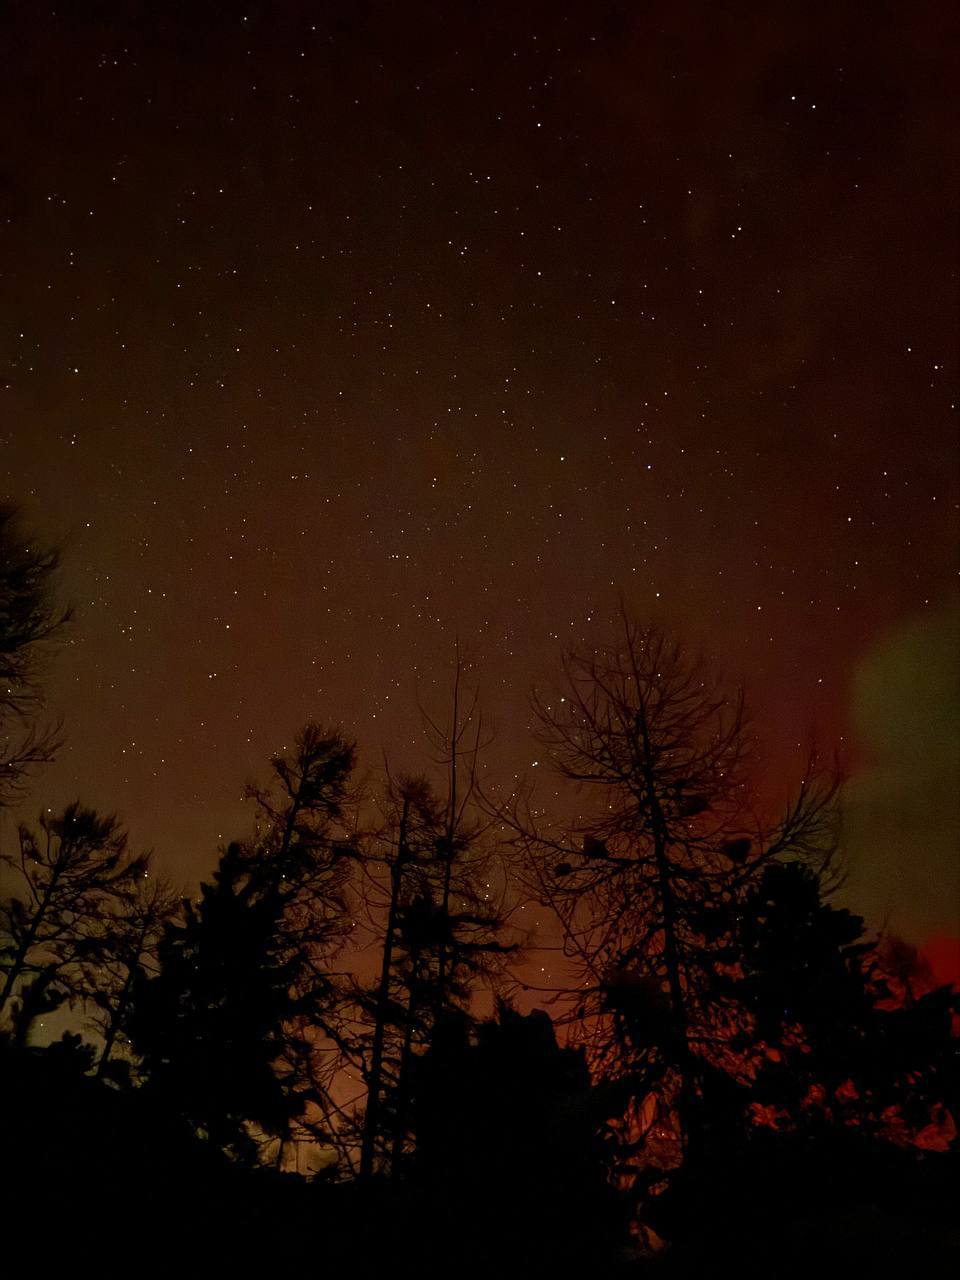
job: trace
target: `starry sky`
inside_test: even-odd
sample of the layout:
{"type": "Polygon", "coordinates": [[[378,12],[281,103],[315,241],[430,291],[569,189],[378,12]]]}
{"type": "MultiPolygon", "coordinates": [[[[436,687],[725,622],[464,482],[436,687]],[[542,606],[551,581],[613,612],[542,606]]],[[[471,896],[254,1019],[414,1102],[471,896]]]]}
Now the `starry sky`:
{"type": "Polygon", "coordinates": [[[183,880],[208,872],[219,840],[247,829],[241,786],[307,717],[338,721],[361,742],[364,765],[424,766],[416,698],[439,705],[456,635],[477,666],[500,776],[532,769],[528,688],[552,677],[561,648],[608,637],[618,608],[673,628],[747,686],[772,792],[795,780],[799,749],[814,736],[850,770],[849,895],[871,917],[938,945],[957,933],[957,461],[956,122],[949,117],[949,5],[915,4],[511,3],[99,3],[58,7],[15,0],[0,12],[4,73],[0,80],[0,488],[45,536],[64,540],[63,590],[78,612],[49,689],[65,720],[67,747],[35,787],[34,805],[72,797],[123,813],[135,842],[183,880]]]}

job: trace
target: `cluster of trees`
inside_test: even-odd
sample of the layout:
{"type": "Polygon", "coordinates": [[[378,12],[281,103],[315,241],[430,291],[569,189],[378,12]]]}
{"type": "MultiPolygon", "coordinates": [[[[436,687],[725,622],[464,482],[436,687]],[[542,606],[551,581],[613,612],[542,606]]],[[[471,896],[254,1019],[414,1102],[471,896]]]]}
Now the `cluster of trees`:
{"type": "MultiPolygon", "coordinates": [[[[535,702],[543,751],[577,794],[577,820],[549,819],[528,790],[497,797],[481,790],[482,719],[458,657],[447,718],[425,720],[439,779],[389,774],[378,790],[356,780],[356,746],[339,729],[310,722],[271,764],[270,785],[247,790],[257,812],[252,834],[221,849],[215,872],[194,901],[181,896],[130,849],[119,821],[77,804],[19,827],[17,852],[5,851],[0,910],[0,1014],[8,1070],[51,1060],[179,1125],[197,1149],[242,1168],[284,1170],[307,1147],[327,1182],[425,1197],[427,1233],[436,1241],[486,1210],[491,1220],[471,1246],[482,1255],[492,1239],[536,1240],[537,1256],[592,1257],[623,1242],[628,1224],[644,1249],[669,1241],[692,1257],[706,1225],[762,1239],[776,1188],[807,1186],[809,1161],[862,1170],[878,1158],[949,1158],[957,1112],[957,995],[924,980],[915,952],[866,940],[862,921],[831,901],[837,882],[837,784],[812,762],[781,818],[764,822],[751,802],[757,766],[739,692],[729,692],[675,642],[626,618],[616,643],[567,658],[560,690],[535,702]],[[525,936],[513,923],[530,902],[547,909],[565,970],[543,1009],[522,1016],[509,1003],[523,985],[525,936]],[[80,1031],[41,1051],[30,1040],[38,1023],[56,1009],[74,1011],[80,1031]]],[[[56,553],[32,550],[10,510],[0,513],[0,734],[4,805],[21,795],[30,773],[56,749],[57,730],[38,727],[43,657],[69,617],[52,599],[56,553]]]]}

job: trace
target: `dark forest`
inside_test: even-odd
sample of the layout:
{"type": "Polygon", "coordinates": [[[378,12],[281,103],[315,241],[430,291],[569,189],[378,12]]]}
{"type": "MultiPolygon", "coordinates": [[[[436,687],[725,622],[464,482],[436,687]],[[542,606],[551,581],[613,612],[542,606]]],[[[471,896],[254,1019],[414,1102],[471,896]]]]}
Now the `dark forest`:
{"type": "MultiPolygon", "coordinates": [[[[565,657],[556,696],[534,695],[533,709],[543,758],[577,796],[576,819],[553,816],[523,779],[508,795],[487,787],[483,756],[492,749],[467,662],[456,653],[445,718],[420,711],[435,767],[426,777],[394,770],[358,777],[356,744],[331,723],[307,722],[247,794],[256,812],[252,830],[223,846],[197,897],[185,896],[130,847],[121,820],[77,802],[19,825],[16,851],[5,850],[2,905],[3,1134],[19,1177],[6,1202],[19,1233],[50,1229],[79,1256],[148,1248],[153,1259],[287,1265],[316,1259],[361,1275],[399,1264],[469,1273],[699,1274],[704,1265],[783,1271],[823,1256],[873,1269],[923,1255],[945,1261],[955,1250],[949,1205],[955,1171],[960,995],[935,983],[917,950],[893,935],[875,937],[836,897],[842,884],[841,781],[811,755],[801,785],[772,820],[755,808],[757,759],[741,690],[727,688],[676,640],[625,615],[609,644],[565,657]],[[540,910],[570,977],[552,990],[533,983],[523,953],[535,940],[522,917],[540,910]],[[58,1039],[38,1033],[58,1013],[67,1023],[58,1039]]],[[[2,513],[3,803],[11,806],[57,751],[59,730],[43,715],[43,667],[72,620],[55,599],[58,551],[38,547],[9,508],[2,513]]]]}

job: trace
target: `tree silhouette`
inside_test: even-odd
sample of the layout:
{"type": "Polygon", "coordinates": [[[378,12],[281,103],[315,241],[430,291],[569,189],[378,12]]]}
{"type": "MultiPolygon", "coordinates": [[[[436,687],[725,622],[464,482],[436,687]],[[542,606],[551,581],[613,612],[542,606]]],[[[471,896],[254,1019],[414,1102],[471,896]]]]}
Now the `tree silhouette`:
{"type": "Polygon", "coordinates": [[[398,1129],[384,1124],[385,1097],[392,1085],[395,1094],[412,1040],[415,1010],[410,1007],[411,994],[397,970],[396,961],[399,950],[398,930],[411,894],[408,886],[412,866],[432,858],[441,821],[438,805],[425,779],[404,777],[388,782],[386,801],[386,821],[377,835],[377,853],[365,859],[365,869],[369,877],[374,858],[382,859],[389,878],[385,905],[375,897],[380,883],[373,877],[366,898],[371,930],[376,931],[383,915],[379,976],[375,991],[368,993],[358,987],[359,1010],[367,1012],[371,1023],[369,1065],[365,1068],[366,1100],[362,1123],[359,1170],[362,1179],[373,1175],[379,1147],[383,1159],[398,1129]]]}
{"type": "Polygon", "coordinates": [[[51,760],[60,742],[57,726],[38,724],[37,719],[43,704],[41,683],[50,646],[70,618],[70,610],[59,607],[54,600],[55,577],[60,561],[58,549],[40,546],[21,529],[17,509],[7,504],[0,505],[0,805],[11,803],[21,793],[34,767],[51,760]]]}
{"type": "Polygon", "coordinates": [[[183,921],[169,926],[159,948],[160,973],[138,986],[132,1022],[134,1045],[141,1053],[153,1087],[163,1092],[206,1139],[249,1163],[258,1159],[257,1130],[282,1146],[294,1121],[313,1100],[313,1081],[297,1070],[302,1055],[310,1053],[310,1036],[334,990],[326,967],[347,929],[345,894],[350,862],[343,825],[355,750],[339,733],[310,723],[298,734],[292,754],[273,759],[274,791],[251,788],[260,816],[260,827],[250,844],[232,843],[223,851],[212,883],[202,885],[199,904],[185,903],[183,921]]]}
{"type": "Polygon", "coordinates": [[[780,822],[763,823],[752,810],[749,785],[751,761],[740,690],[727,691],[716,677],[666,635],[625,620],[621,641],[565,658],[563,687],[556,697],[535,699],[540,741],[557,773],[578,786],[582,817],[564,826],[547,826],[526,796],[509,819],[526,854],[529,880],[536,897],[555,911],[572,968],[567,1017],[586,1046],[596,1078],[620,1086],[625,1103],[621,1157],[653,1181],[694,1154],[703,1130],[705,1071],[730,1055],[738,1017],[716,995],[716,973],[736,960],[735,926],[738,900],[769,861],[787,854],[824,866],[831,851],[835,784],[809,771],[780,822]]]}
{"type": "Polygon", "coordinates": [[[448,713],[444,720],[422,712],[427,740],[444,783],[437,790],[425,777],[388,779],[384,823],[372,841],[367,861],[367,924],[380,945],[380,971],[376,993],[360,993],[360,1003],[372,1025],[360,1168],[364,1178],[372,1174],[378,1150],[380,1167],[398,1174],[410,1149],[410,1079],[414,1058],[425,1051],[437,1026],[450,1012],[465,1009],[479,983],[496,983],[504,959],[515,952],[519,943],[505,939],[508,920],[501,873],[488,838],[491,824],[477,809],[479,756],[485,744],[476,691],[467,690],[464,663],[457,651],[448,713]]]}
{"type": "Polygon", "coordinates": [[[469,1239],[468,1257],[503,1263],[507,1257],[517,1273],[527,1268],[561,1269],[566,1275],[579,1266],[602,1270],[624,1238],[625,1218],[618,1197],[607,1180],[606,1100],[591,1080],[583,1048],[559,1048],[549,1015],[539,1009],[525,1016],[500,1001],[494,1019],[473,1023],[466,1015],[447,1016],[428,1050],[415,1064],[414,1112],[417,1140],[414,1172],[441,1216],[449,1216],[460,1247],[463,1234],[469,1239]]]}
{"type": "MultiPolygon", "coordinates": [[[[866,938],[862,919],[826,899],[816,873],[801,861],[768,863],[737,906],[738,960],[716,976],[715,998],[738,1008],[738,1026],[721,1069],[705,1062],[702,1073],[704,1149],[645,1208],[645,1221],[676,1245],[672,1252],[683,1274],[697,1274],[717,1256],[738,1254],[751,1273],[783,1267],[784,1234],[800,1225],[820,1243],[798,1242],[802,1255],[851,1247],[842,1237],[863,1213],[875,1233],[881,1219],[909,1212],[910,1195],[939,1196],[951,1175],[949,1147],[955,1136],[958,993],[927,987],[911,999],[899,990],[892,996],[884,970],[889,953],[866,938]]],[[[892,955],[899,975],[917,966],[902,943],[892,955]]],[[[883,1246],[862,1238],[857,1252],[867,1251],[883,1262],[883,1246]]]]}
{"type": "Polygon", "coordinates": [[[158,950],[166,927],[180,907],[182,897],[163,877],[145,876],[118,905],[113,924],[113,935],[110,949],[84,965],[80,991],[91,1024],[100,1034],[102,1045],[97,1057],[96,1077],[113,1077],[121,1081],[127,1077],[130,1069],[128,1021],[137,984],[156,973],[159,965],[158,950]]]}
{"type": "Polygon", "coordinates": [[[130,1026],[134,1047],[141,1056],[152,1088],[162,1094],[173,1108],[185,1116],[201,1136],[238,1158],[254,1162],[258,1148],[248,1126],[253,1123],[272,1136],[283,1132],[293,1111],[273,1066],[282,1050],[281,1026],[291,1011],[290,988],[294,974],[278,953],[284,900],[275,882],[258,874],[257,865],[243,845],[232,843],[223,852],[212,883],[202,884],[199,905],[185,902],[183,921],[169,926],[159,948],[160,973],[136,987],[130,1026]]]}
{"type": "MultiPolygon", "coordinates": [[[[282,1053],[276,1065],[289,1095],[298,1098],[297,1116],[316,1140],[335,1141],[342,1108],[333,1090],[334,1068],[340,1057],[335,1041],[349,997],[342,982],[332,973],[331,964],[355,926],[350,907],[350,887],[357,860],[356,806],[360,797],[351,783],[356,760],[356,745],[334,728],[309,723],[297,735],[292,754],[273,758],[271,786],[248,785],[246,795],[256,803],[258,827],[256,841],[260,854],[281,878],[286,896],[281,929],[281,953],[293,971],[291,1011],[283,1026],[282,1053]]],[[[275,1162],[281,1166],[287,1133],[280,1135],[275,1162]]]]}
{"type": "Polygon", "coordinates": [[[755,1067],[750,1103],[756,1114],[775,1129],[814,1135],[828,1126],[844,1126],[875,1138],[914,1142],[923,1131],[930,1146],[937,1123],[956,1103],[956,1041],[951,1025],[960,1008],[960,997],[948,987],[914,987],[918,965],[903,944],[879,948],[866,937],[863,919],[824,900],[817,877],[802,863],[770,864],[741,906],[739,966],[727,980],[736,1000],[748,1015],[741,1039],[755,1067]]]}
{"type": "Polygon", "coordinates": [[[0,990],[0,1013],[11,1012],[17,1038],[24,1044],[35,1018],[69,1000],[84,997],[84,972],[111,956],[118,940],[118,923],[147,870],[148,858],[129,854],[127,837],[115,816],[101,816],[75,802],[58,815],[41,814],[36,830],[22,824],[19,829],[19,856],[2,856],[23,888],[20,896],[14,895],[0,903],[0,961],[4,978],[0,990]]]}

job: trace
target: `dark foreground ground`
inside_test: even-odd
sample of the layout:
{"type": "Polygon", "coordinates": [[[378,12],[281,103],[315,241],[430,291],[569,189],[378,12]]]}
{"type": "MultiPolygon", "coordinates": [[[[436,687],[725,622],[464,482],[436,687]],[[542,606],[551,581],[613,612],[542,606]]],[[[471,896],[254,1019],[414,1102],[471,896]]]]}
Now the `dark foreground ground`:
{"type": "Polygon", "coordinates": [[[647,1276],[663,1277],[816,1275],[825,1270],[858,1277],[960,1275],[957,1156],[883,1151],[868,1160],[837,1151],[816,1166],[781,1150],[759,1169],[718,1168],[687,1193],[677,1216],[673,1247],[654,1259],[637,1257],[608,1214],[602,1224],[588,1209],[544,1199],[536,1174],[504,1198],[495,1186],[435,1185],[418,1189],[307,1182],[293,1175],[237,1169],[196,1144],[188,1133],[137,1093],[123,1094],[85,1079],[45,1077],[43,1071],[3,1071],[0,1140],[7,1185],[3,1216],[6,1257],[22,1249],[34,1269],[90,1264],[103,1276],[177,1270],[190,1276],[206,1272],[374,1276],[408,1273],[425,1277],[647,1276]]]}

